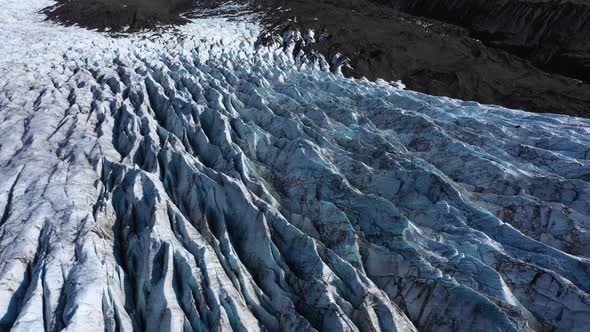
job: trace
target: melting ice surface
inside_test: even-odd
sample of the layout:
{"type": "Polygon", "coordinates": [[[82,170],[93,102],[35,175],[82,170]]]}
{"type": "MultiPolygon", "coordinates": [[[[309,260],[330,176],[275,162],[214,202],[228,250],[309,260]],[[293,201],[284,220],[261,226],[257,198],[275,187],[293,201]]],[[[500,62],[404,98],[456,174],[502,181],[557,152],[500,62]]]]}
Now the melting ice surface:
{"type": "Polygon", "coordinates": [[[387,84],[341,78],[286,52],[280,46],[254,47],[261,30],[251,19],[202,18],[176,31],[119,37],[45,22],[36,11],[51,3],[45,0],[4,0],[0,12],[0,320],[0,330],[190,330],[502,330],[582,330],[590,324],[590,120],[564,116],[535,114],[416,93],[387,84]]]}

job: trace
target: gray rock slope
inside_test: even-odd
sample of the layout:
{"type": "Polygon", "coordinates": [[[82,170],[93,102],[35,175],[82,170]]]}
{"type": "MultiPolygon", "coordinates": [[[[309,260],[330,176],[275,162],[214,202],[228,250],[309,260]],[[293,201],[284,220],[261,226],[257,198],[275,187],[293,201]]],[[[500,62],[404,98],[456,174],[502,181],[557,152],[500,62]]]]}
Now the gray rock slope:
{"type": "Polygon", "coordinates": [[[374,0],[380,3],[387,3],[413,14],[449,21],[467,27],[479,38],[493,46],[505,49],[521,56],[548,70],[585,81],[590,83],[590,1],[586,0],[435,0],[431,1],[421,0],[374,0]]]}
{"type": "Polygon", "coordinates": [[[0,64],[0,329],[17,331],[62,330],[282,330],[487,331],[544,330],[583,331],[590,323],[590,121],[566,116],[534,114],[405,91],[394,84],[348,79],[320,69],[327,65],[322,57],[290,54],[296,40],[313,41],[313,34],[288,33],[269,46],[254,47],[259,29],[252,23],[211,18],[199,20],[179,32],[113,39],[99,33],[37,21],[33,11],[41,0],[9,1],[15,19],[0,27],[23,38],[2,37],[2,46],[14,50],[0,64]],[[24,28],[15,22],[30,21],[24,28]]]}

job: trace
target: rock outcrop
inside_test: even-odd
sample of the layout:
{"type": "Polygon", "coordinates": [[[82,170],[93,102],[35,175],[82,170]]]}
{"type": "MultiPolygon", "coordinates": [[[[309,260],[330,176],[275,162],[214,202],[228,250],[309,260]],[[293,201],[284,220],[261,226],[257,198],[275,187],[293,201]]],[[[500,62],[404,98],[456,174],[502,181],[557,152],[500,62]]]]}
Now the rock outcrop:
{"type": "Polygon", "coordinates": [[[139,31],[146,29],[155,29],[162,25],[171,24],[184,24],[190,22],[182,15],[190,10],[194,1],[189,0],[67,0],[57,0],[49,6],[41,10],[50,19],[65,25],[74,25],[92,29],[116,32],[124,31],[128,32],[139,31]]]}
{"type": "Polygon", "coordinates": [[[377,2],[390,4],[408,13],[447,21],[469,28],[476,37],[495,47],[502,48],[526,58],[551,71],[590,82],[590,2],[585,0],[491,0],[375,0],[377,2]]]}

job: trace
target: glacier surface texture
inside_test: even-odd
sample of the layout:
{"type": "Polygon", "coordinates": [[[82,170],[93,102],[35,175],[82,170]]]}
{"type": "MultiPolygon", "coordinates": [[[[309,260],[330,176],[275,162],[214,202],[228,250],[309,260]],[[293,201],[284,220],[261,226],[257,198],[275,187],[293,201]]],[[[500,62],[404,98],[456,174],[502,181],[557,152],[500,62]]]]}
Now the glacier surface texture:
{"type": "Polygon", "coordinates": [[[204,330],[491,331],[541,330],[582,331],[590,325],[590,121],[578,118],[536,114],[405,91],[397,84],[349,79],[324,70],[326,62],[318,55],[291,54],[294,41],[319,39],[311,33],[289,32],[263,45],[257,43],[262,30],[253,16],[231,21],[222,17],[202,18],[175,30],[118,36],[49,23],[37,12],[52,2],[44,0],[2,0],[0,46],[0,330],[29,331],[142,330],[157,331],[204,330]]]}

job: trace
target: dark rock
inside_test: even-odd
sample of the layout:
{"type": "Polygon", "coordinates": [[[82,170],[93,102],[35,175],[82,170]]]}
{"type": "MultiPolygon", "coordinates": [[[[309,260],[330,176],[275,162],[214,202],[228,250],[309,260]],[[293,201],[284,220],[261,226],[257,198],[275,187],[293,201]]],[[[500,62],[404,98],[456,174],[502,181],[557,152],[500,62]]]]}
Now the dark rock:
{"type": "Polygon", "coordinates": [[[193,2],[192,0],[58,0],[55,5],[46,8],[42,11],[51,19],[67,25],[78,25],[87,28],[103,30],[120,31],[127,29],[133,31],[155,27],[162,24],[181,24],[188,21],[179,15],[188,10],[193,2]]]}
{"type": "MultiPolygon", "coordinates": [[[[349,57],[352,70],[342,68],[346,75],[371,79],[402,80],[408,88],[426,93],[501,105],[534,112],[559,113],[586,117],[590,117],[590,85],[568,77],[548,73],[528,60],[503,50],[488,46],[471,36],[470,31],[457,26],[426,18],[419,18],[402,13],[387,5],[377,4],[367,0],[350,0],[346,1],[328,0],[311,1],[307,0],[255,0],[256,4],[267,12],[267,22],[271,28],[276,30],[296,28],[302,30],[326,31],[330,37],[325,42],[306,46],[320,51],[330,60],[337,52],[349,57]],[[273,12],[272,8],[283,8],[273,12]]],[[[585,65],[584,58],[574,61],[575,55],[551,58],[564,67],[572,68],[572,64],[585,65]]]]}
{"type": "Polygon", "coordinates": [[[590,2],[585,0],[547,1],[515,0],[380,0],[376,2],[392,5],[408,13],[443,20],[469,28],[473,35],[492,46],[501,48],[530,60],[549,71],[563,74],[586,81],[590,81],[590,2]]]}

